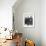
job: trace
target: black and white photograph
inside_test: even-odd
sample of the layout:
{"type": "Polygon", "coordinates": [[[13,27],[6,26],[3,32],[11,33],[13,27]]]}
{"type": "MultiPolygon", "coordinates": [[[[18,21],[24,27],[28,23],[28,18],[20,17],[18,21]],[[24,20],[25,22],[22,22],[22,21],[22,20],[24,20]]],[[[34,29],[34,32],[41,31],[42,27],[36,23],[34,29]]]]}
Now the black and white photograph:
{"type": "Polygon", "coordinates": [[[33,14],[29,12],[30,13],[24,13],[23,18],[23,26],[26,27],[34,27],[34,15],[33,14]]]}

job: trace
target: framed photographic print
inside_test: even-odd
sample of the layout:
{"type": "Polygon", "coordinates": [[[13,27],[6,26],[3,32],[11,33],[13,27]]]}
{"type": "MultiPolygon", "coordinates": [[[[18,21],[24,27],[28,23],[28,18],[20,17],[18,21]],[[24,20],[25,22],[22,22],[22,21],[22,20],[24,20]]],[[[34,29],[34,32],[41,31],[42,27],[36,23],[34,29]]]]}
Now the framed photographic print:
{"type": "Polygon", "coordinates": [[[23,14],[23,26],[26,27],[34,27],[34,14],[29,12],[27,12],[23,14]]]}

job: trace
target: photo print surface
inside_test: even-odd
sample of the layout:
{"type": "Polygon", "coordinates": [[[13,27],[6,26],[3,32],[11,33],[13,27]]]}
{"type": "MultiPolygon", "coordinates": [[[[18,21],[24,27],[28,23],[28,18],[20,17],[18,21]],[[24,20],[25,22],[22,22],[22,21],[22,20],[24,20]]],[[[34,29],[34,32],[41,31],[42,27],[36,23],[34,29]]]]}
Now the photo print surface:
{"type": "Polygon", "coordinates": [[[25,24],[28,25],[33,25],[33,20],[32,16],[28,17],[25,17],[25,24]]]}

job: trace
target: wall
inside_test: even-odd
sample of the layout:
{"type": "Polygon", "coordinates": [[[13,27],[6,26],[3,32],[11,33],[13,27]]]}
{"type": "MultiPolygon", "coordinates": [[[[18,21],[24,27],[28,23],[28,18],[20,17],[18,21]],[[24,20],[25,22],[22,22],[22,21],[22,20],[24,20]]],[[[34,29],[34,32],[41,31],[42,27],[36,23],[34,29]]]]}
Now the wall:
{"type": "MultiPolygon", "coordinates": [[[[25,40],[27,38],[27,39],[30,39],[35,41],[36,46],[41,46],[41,27],[40,27],[40,22],[42,22],[40,21],[40,13],[41,13],[41,10],[40,9],[41,9],[41,1],[40,0],[24,0],[19,5],[17,5],[17,8],[16,5],[13,6],[14,21],[15,20],[14,24],[15,24],[15,29],[18,30],[18,32],[22,32],[23,33],[23,36],[25,40]],[[24,12],[33,12],[33,13],[36,13],[34,15],[35,16],[34,22],[35,21],[35,27],[29,28],[28,27],[23,27],[23,14],[24,12]]],[[[17,4],[17,3],[16,4],[17,4]]]]}
{"type": "Polygon", "coordinates": [[[0,27],[6,27],[10,29],[12,29],[12,8],[13,4],[17,1],[15,0],[0,0],[0,27]]]}
{"type": "Polygon", "coordinates": [[[41,3],[41,12],[40,21],[40,25],[41,27],[40,26],[41,32],[41,36],[42,46],[46,46],[46,0],[42,0],[41,3]]]}

